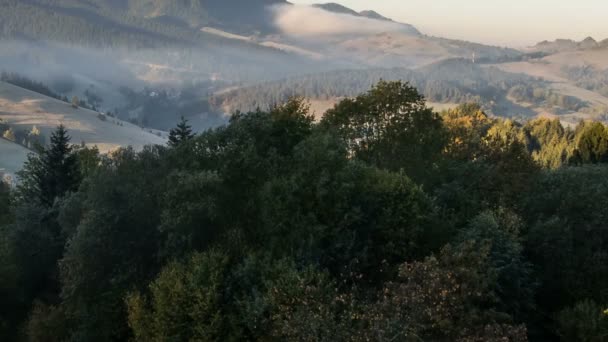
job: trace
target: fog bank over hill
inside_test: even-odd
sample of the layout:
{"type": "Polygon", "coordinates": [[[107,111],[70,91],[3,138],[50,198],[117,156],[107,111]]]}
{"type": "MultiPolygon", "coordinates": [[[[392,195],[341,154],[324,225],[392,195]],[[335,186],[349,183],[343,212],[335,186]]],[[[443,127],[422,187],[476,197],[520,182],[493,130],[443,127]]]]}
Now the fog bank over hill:
{"type": "Polygon", "coordinates": [[[344,36],[378,34],[384,32],[401,32],[414,34],[418,34],[417,30],[411,26],[398,23],[391,21],[372,18],[362,16],[357,13],[332,12],[325,7],[320,7],[297,5],[281,5],[272,7],[275,14],[275,24],[282,32],[288,35],[298,37],[303,37],[311,39],[316,39],[328,36],[344,36]]]}
{"type": "MultiPolygon", "coordinates": [[[[461,1],[456,3],[452,0],[378,0],[374,1],[364,0],[342,0],[341,4],[356,11],[373,10],[394,20],[412,24],[427,34],[455,39],[470,40],[486,44],[503,45],[519,48],[529,46],[546,39],[553,40],[559,38],[581,40],[588,36],[608,37],[608,26],[605,19],[605,13],[608,13],[608,2],[601,0],[562,1],[546,0],[513,0],[508,2],[476,0],[461,1]]],[[[317,4],[319,0],[292,0],[297,4],[317,4]]]]}

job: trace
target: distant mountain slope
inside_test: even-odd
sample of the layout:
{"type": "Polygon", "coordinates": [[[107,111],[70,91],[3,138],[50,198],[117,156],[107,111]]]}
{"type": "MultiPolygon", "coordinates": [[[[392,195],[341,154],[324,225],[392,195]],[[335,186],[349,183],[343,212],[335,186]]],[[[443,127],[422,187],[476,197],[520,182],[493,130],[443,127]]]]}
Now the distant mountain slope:
{"type": "Polygon", "coordinates": [[[336,43],[332,48],[337,54],[347,55],[351,58],[361,63],[378,67],[418,67],[442,60],[454,58],[463,58],[482,62],[509,60],[522,55],[520,51],[514,49],[491,46],[463,41],[426,36],[415,36],[398,32],[387,32],[378,34],[357,37],[336,43]]]}
{"type": "Polygon", "coordinates": [[[486,105],[487,110],[501,109],[503,115],[525,115],[532,112],[508,103],[506,97],[511,89],[535,83],[542,87],[542,82],[537,82],[529,76],[505,72],[493,67],[489,68],[461,59],[453,59],[439,62],[416,70],[401,68],[380,68],[364,70],[343,70],[291,78],[233,90],[217,95],[211,102],[229,112],[237,110],[246,111],[253,110],[258,107],[267,108],[277,103],[281,103],[293,96],[300,96],[315,100],[324,100],[355,96],[367,90],[380,80],[400,80],[409,82],[414,86],[431,102],[444,103],[460,103],[473,101],[486,105]],[[512,107],[507,109],[494,107],[498,104],[512,107]]]}
{"type": "Polygon", "coordinates": [[[268,32],[273,30],[271,14],[267,6],[288,3],[283,0],[122,0],[101,0],[95,1],[81,0],[4,0],[0,2],[0,38],[40,40],[52,40],[88,46],[104,46],[155,47],[171,45],[196,45],[231,44],[220,38],[200,31],[202,26],[212,26],[250,33],[255,31],[268,32]]]}
{"type": "MultiPolygon", "coordinates": [[[[371,10],[367,10],[359,12],[337,3],[326,3],[322,4],[316,4],[312,6],[323,9],[330,12],[355,16],[358,17],[363,17],[371,19],[385,21],[389,21],[394,22],[393,20],[386,17],[376,12],[371,10]]],[[[422,33],[412,25],[404,23],[398,23],[403,26],[404,32],[415,35],[419,35],[422,33]]]]}
{"type": "Polygon", "coordinates": [[[367,10],[359,12],[359,15],[372,19],[383,20],[389,21],[393,21],[393,20],[382,15],[372,10],[367,10]]]}
{"type": "Polygon", "coordinates": [[[235,31],[245,32],[258,31],[273,31],[271,14],[268,10],[270,6],[289,4],[286,0],[161,0],[128,0],[128,9],[131,15],[138,16],[143,14],[148,18],[167,16],[180,20],[192,27],[200,28],[202,26],[215,26],[223,28],[230,28],[235,31]]]}
{"type": "Polygon", "coordinates": [[[579,42],[569,39],[558,39],[554,41],[546,41],[540,42],[534,46],[529,49],[536,52],[553,53],[557,53],[569,51],[588,50],[600,48],[604,48],[608,47],[608,39],[598,42],[592,37],[588,37],[583,40],[579,42]]]}
{"type": "Polygon", "coordinates": [[[355,16],[359,16],[361,15],[357,12],[347,7],[337,3],[325,3],[323,4],[314,4],[313,7],[324,9],[324,10],[336,13],[353,15],[355,16]]]}
{"type": "Polygon", "coordinates": [[[126,122],[88,110],[80,108],[74,109],[67,103],[38,94],[0,81],[0,119],[16,130],[31,130],[35,125],[47,139],[58,125],[62,124],[68,129],[73,143],[78,144],[83,142],[89,146],[97,146],[103,153],[111,151],[119,147],[132,146],[136,149],[140,149],[149,144],[165,144],[166,140],[147,130],[126,122]]]}

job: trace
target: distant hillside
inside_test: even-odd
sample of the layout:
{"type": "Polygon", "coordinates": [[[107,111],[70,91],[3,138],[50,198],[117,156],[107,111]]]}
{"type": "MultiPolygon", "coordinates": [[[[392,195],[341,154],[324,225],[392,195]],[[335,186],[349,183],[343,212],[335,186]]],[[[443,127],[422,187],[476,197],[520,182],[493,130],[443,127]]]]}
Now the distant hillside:
{"type": "Polygon", "coordinates": [[[230,28],[235,31],[246,32],[256,31],[268,32],[273,30],[272,21],[268,10],[269,6],[288,4],[287,0],[187,0],[129,0],[129,10],[132,16],[144,14],[148,18],[158,18],[167,16],[190,26],[198,28],[211,25],[223,28],[230,28]]]}
{"type": "Polygon", "coordinates": [[[324,10],[336,13],[353,15],[357,16],[361,15],[357,12],[345,6],[335,3],[327,3],[323,4],[318,4],[312,5],[315,7],[324,9],[324,10]]]}
{"type": "Polygon", "coordinates": [[[233,31],[251,32],[256,31],[267,32],[272,31],[272,22],[268,6],[288,3],[283,0],[133,0],[126,1],[108,0],[93,1],[82,0],[5,0],[0,3],[0,38],[46,40],[52,40],[88,46],[105,46],[153,47],[181,45],[185,46],[223,44],[236,44],[198,30],[203,26],[212,26],[229,28],[233,31]]]}
{"type": "Polygon", "coordinates": [[[362,64],[378,67],[400,67],[413,68],[422,66],[447,59],[460,58],[479,61],[485,63],[516,59],[523,55],[519,50],[486,45],[464,41],[425,36],[414,36],[406,33],[396,32],[385,32],[377,34],[356,37],[338,42],[333,46],[332,50],[337,56],[346,55],[362,64]]]}
{"type": "Polygon", "coordinates": [[[358,13],[362,16],[372,19],[382,20],[393,21],[392,19],[385,17],[378,13],[372,10],[365,10],[358,13]]]}
{"type": "Polygon", "coordinates": [[[600,42],[591,37],[588,37],[583,40],[579,42],[574,40],[566,39],[558,39],[554,41],[544,41],[537,44],[530,49],[536,51],[548,53],[556,53],[570,51],[584,50],[588,50],[600,48],[608,48],[608,38],[600,42]]]}
{"type": "MultiPolygon", "coordinates": [[[[326,3],[322,4],[316,4],[312,6],[334,13],[351,15],[353,16],[385,21],[389,21],[393,22],[393,20],[386,17],[374,11],[369,10],[358,12],[340,4],[336,3],[326,3]]],[[[421,33],[413,26],[409,24],[403,23],[398,23],[403,26],[404,32],[415,35],[420,35],[421,33]]]]}
{"type": "Polygon", "coordinates": [[[76,109],[72,108],[70,104],[27,90],[0,81],[0,119],[15,131],[21,130],[26,131],[32,130],[34,126],[40,131],[41,135],[48,138],[52,132],[58,125],[63,124],[69,131],[73,143],[77,144],[84,143],[90,146],[97,146],[103,154],[119,147],[132,146],[136,149],[140,149],[149,144],[165,144],[165,138],[158,136],[162,133],[153,132],[124,121],[92,111],[80,108],[76,109]]]}
{"type": "MultiPolygon", "coordinates": [[[[504,115],[533,115],[534,113],[509,101],[506,96],[518,88],[534,85],[541,89],[545,89],[546,83],[528,76],[505,72],[493,67],[484,67],[459,58],[440,62],[417,70],[402,68],[336,71],[286,79],[234,90],[215,96],[211,101],[214,105],[227,111],[239,110],[244,111],[254,110],[258,107],[264,109],[283,102],[290,97],[299,96],[315,100],[324,100],[355,96],[365,91],[380,80],[400,80],[410,82],[431,102],[448,103],[479,102],[489,110],[504,115]]],[[[539,102],[546,100],[538,98],[539,102]]]]}

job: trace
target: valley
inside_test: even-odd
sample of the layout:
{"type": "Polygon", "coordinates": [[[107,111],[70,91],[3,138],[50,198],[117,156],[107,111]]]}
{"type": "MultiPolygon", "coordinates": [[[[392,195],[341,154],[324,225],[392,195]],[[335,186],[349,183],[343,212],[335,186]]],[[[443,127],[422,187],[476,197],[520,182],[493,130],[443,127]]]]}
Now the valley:
{"type": "Polygon", "coordinates": [[[559,118],[565,125],[572,125],[583,119],[605,120],[608,115],[608,43],[589,38],[579,42],[568,40],[546,41],[523,50],[430,36],[410,24],[398,22],[373,11],[356,11],[335,3],[312,6],[293,5],[281,0],[255,0],[245,6],[221,1],[194,2],[190,8],[175,2],[133,0],[123,3],[105,0],[94,5],[81,0],[35,0],[24,2],[6,1],[1,16],[6,24],[0,28],[0,71],[18,74],[45,85],[52,91],[69,99],[75,96],[87,101],[91,100],[98,111],[115,116],[113,120],[126,126],[97,121],[96,114],[76,115],[54,101],[52,107],[32,100],[16,101],[4,83],[0,107],[3,118],[21,129],[37,124],[46,133],[57,123],[65,121],[76,142],[84,141],[105,151],[121,146],[162,142],[155,134],[164,135],[184,115],[196,130],[202,131],[225,123],[233,112],[269,108],[294,96],[306,98],[318,119],[340,99],[356,96],[380,80],[403,80],[415,85],[437,111],[465,102],[477,102],[489,115],[525,120],[537,117],[559,118]],[[39,22],[26,21],[21,12],[40,17],[39,22]],[[44,18],[51,15],[62,23],[59,28],[44,18]],[[307,26],[306,19],[316,17],[315,26],[307,26]],[[127,126],[141,134],[128,133],[127,126]]]}
{"type": "Polygon", "coordinates": [[[607,1],[562,1],[344,0],[339,3],[291,0],[0,0],[0,342],[179,342],[183,341],[438,342],[607,342],[608,334],[608,42],[607,1]]]}

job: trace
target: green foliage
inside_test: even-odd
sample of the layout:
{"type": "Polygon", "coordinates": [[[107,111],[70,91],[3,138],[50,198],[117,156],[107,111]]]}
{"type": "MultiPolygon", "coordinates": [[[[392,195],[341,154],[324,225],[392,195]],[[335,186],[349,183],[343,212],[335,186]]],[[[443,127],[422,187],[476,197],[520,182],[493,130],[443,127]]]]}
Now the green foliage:
{"type": "Polygon", "coordinates": [[[605,285],[608,281],[608,235],[605,230],[606,212],[603,208],[608,198],[606,177],[608,168],[596,166],[587,166],[578,168],[565,168],[552,172],[544,172],[529,193],[525,203],[527,221],[532,225],[527,240],[527,249],[543,284],[539,290],[539,302],[545,308],[553,310],[574,304],[577,300],[592,299],[600,303],[608,301],[605,285]]]}
{"type": "Polygon", "coordinates": [[[440,117],[425,105],[424,99],[411,85],[398,82],[387,82],[381,81],[367,93],[352,99],[345,99],[325,114],[322,124],[332,130],[345,140],[349,150],[359,159],[379,167],[394,170],[404,169],[406,173],[416,181],[424,182],[435,167],[444,145],[444,133],[440,117]]]}
{"type": "Polygon", "coordinates": [[[297,98],[269,110],[235,114],[227,125],[193,136],[184,121],[179,140],[173,147],[149,146],[139,153],[127,148],[102,157],[96,149],[70,146],[68,134],[61,128],[53,135],[50,146],[31,156],[21,174],[21,183],[15,191],[0,186],[0,339],[11,341],[92,341],[275,340],[298,341],[490,341],[565,340],[602,341],[606,338],[604,304],[608,302],[608,237],[605,230],[608,170],[601,160],[604,125],[584,123],[573,133],[556,121],[537,120],[522,124],[514,121],[490,118],[477,105],[467,104],[439,115],[427,108],[422,97],[407,84],[382,82],[367,93],[337,105],[321,123],[315,123],[305,102],[297,98]],[[564,166],[578,154],[580,163],[598,163],[576,167],[564,166]]]}
{"type": "Polygon", "coordinates": [[[551,120],[545,119],[538,119],[527,122],[523,128],[529,140],[528,144],[528,148],[532,153],[532,157],[542,166],[546,168],[556,169],[564,165],[568,164],[568,159],[572,153],[572,133],[564,128],[561,124],[558,119],[551,120]]]}
{"type": "MultiPolygon", "coordinates": [[[[128,149],[117,152],[109,159],[104,160],[97,171],[88,179],[81,192],[81,205],[79,222],[65,249],[63,257],[60,262],[61,298],[67,315],[74,320],[71,326],[71,336],[91,341],[102,341],[114,338],[123,338],[128,335],[123,297],[136,286],[140,286],[152,279],[160,267],[158,263],[159,233],[157,229],[162,211],[158,199],[163,182],[149,183],[150,179],[161,179],[160,175],[166,170],[161,159],[164,149],[160,147],[151,147],[138,154],[128,149]]],[[[65,205],[63,215],[72,217],[73,213],[65,213],[71,207],[65,205]]]]}
{"type": "Polygon", "coordinates": [[[180,143],[184,142],[193,138],[192,127],[188,125],[188,121],[183,117],[181,117],[181,121],[178,124],[176,128],[170,130],[169,139],[169,143],[168,141],[169,146],[174,147],[178,146],[180,143]]]}
{"type": "Polygon", "coordinates": [[[168,185],[163,200],[163,208],[161,223],[159,230],[165,237],[164,254],[168,256],[177,256],[192,250],[203,250],[209,246],[211,242],[215,241],[221,233],[218,229],[222,226],[217,222],[222,216],[220,210],[222,203],[218,203],[221,199],[221,181],[217,173],[204,171],[199,173],[182,172],[171,175],[168,179],[168,185]]]}
{"type": "Polygon", "coordinates": [[[132,294],[127,297],[129,324],[133,331],[136,341],[216,341],[226,334],[223,293],[226,281],[228,266],[228,258],[219,251],[211,250],[202,254],[193,254],[185,264],[173,262],[164,267],[157,278],[150,284],[149,288],[151,299],[149,304],[145,296],[139,293],[132,294]]]}
{"type": "Polygon", "coordinates": [[[68,335],[70,320],[59,307],[50,306],[40,302],[34,302],[27,325],[24,330],[29,341],[55,341],[59,339],[65,339],[68,335]]]}
{"type": "Polygon", "coordinates": [[[497,301],[492,289],[496,280],[496,274],[489,262],[490,247],[467,242],[457,247],[446,246],[437,257],[432,256],[420,261],[405,264],[401,266],[399,276],[395,281],[387,284],[378,303],[374,304],[368,314],[372,317],[374,331],[378,332],[381,340],[445,340],[468,341],[484,340],[485,330],[497,330],[498,334],[492,340],[500,341],[506,338],[513,341],[527,341],[525,327],[509,326],[508,316],[492,308],[497,301]]]}
{"type": "Polygon", "coordinates": [[[572,307],[567,308],[559,312],[557,316],[558,328],[557,326],[558,333],[562,341],[570,341],[593,342],[605,341],[608,336],[608,310],[592,301],[586,300],[577,303],[572,307]]]}
{"type": "Polygon", "coordinates": [[[11,221],[11,213],[10,209],[11,195],[10,189],[8,184],[1,179],[0,180],[0,226],[3,226],[11,221]]]}
{"type": "Polygon", "coordinates": [[[285,341],[299,341],[303,340],[326,341],[341,341],[356,340],[363,337],[356,334],[360,331],[355,324],[357,320],[353,310],[353,300],[351,295],[339,293],[336,289],[336,285],[329,275],[309,267],[299,271],[288,264],[282,273],[275,279],[265,281],[267,291],[264,296],[264,302],[269,308],[269,337],[285,341]]]}
{"type": "Polygon", "coordinates": [[[575,163],[603,163],[608,162],[608,132],[606,128],[602,123],[598,122],[589,123],[581,122],[575,131],[576,135],[575,139],[576,143],[576,149],[575,154],[576,156],[575,163]]]}
{"type": "Polygon", "coordinates": [[[483,148],[483,142],[486,135],[494,122],[486,115],[478,104],[470,103],[461,105],[455,109],[451,109],[442,113],[443,123],[447,130],[448,140],[446,144],[446,153],[451,159],[460,160],[475,160],[479,158],[483,148]]]}
{"type": "Polygon", "coordinates": [[[76,190],[81,178],[79,171],[78,160],[73,148],[70,144],[70,138],[64,126],[60,125],[52,135],[50,141],[50,146],[46,148],[41,148],[40,154],[30,154],[27,161],[24,166],[23,170],[18,173],[20,183],[17,192],[18,198],[24,201],[35,201],[40,204],[48,207],[52,206],[56,198],[62,197],[68,192],[76,190]]]}
{"type": "Polygon", "coordinates": [[[536,285],[532,275],[533,271],[531,263],[527,262],[523,253],[523,247],[520,236],[523,226],[521,219],[514,213],[500,209],[495,212],[487,211],[480,214],[472,220],[458,238],[462,241],[471,241],[479,248],[489,247],[488,261],[497,278],[496,284],[493,290],[498,300],[497,308],[512,315],[518,321],[523,321],[533,308],[536,285]]]}

